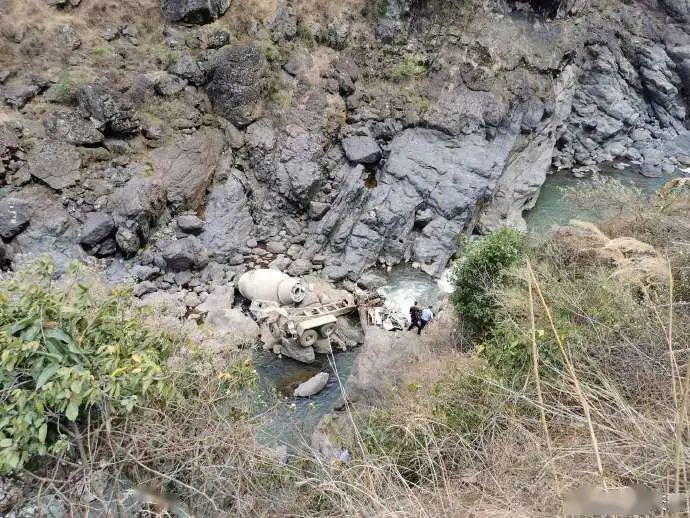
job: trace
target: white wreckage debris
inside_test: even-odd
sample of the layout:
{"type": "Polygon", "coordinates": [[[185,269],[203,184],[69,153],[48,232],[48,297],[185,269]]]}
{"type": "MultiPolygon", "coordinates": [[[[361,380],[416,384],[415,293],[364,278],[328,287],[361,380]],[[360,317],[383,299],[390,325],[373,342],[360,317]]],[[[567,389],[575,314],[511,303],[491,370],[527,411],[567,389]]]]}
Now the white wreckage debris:
{"type": "Polygon", "coordinates": [[[404,330],[409,325],[409,321],[402,313],[384,305],[376,307],[369,308],[367,312],[368,324],[377,326],[389,331],[404,330]]]}
{"type": "Polygon", "coordinates": [[[338,318],[349,314],[357,310],[357,305],[353,296],[349,293],[335,290],[340,297],[334,300],[325,293],[315,297],[307,297],[314,286],[307,286],[299,279],[295,279],[277,270],[259,269],[248,272],[241,276],[238,282],[238,288],[241,294],[251,302],[250,311],[259,323],[261,330],[261,338],[265,349],[270,350],[279,355],[284,355],[304,363],[312,363],[315,359],[315,354],[331,353],[334,346],[342,350],[347,350],[347,343],[337,335],[338,318]]]}

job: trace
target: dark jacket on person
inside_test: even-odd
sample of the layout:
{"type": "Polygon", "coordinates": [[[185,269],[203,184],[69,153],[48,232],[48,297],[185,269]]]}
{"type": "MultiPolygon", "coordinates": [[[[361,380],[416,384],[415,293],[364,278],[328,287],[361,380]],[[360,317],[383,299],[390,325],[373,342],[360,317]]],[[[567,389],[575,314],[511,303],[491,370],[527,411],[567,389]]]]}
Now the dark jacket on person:
{"type": "Polygon", "coordinates": [[[410,308],[410,315],[412,322],[415,322],[420,320],[422,311],[420,310],[422,309],[414,305],[410,308]]]}

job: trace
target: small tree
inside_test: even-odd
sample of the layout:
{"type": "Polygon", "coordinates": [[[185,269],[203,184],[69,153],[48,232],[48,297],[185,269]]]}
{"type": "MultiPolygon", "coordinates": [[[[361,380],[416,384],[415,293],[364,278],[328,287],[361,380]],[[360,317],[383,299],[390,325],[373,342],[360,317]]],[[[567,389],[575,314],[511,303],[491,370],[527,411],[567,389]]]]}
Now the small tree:
{"type": "Polygon", "coordinates": [[[474,334],[480,337],[486,335],[494,324],[498,307],[498,303],[493,289],[501,282],[503,273],[522,259],[524,252],[524,237],[521,233],[506,227],[495,233],[483,238],[472,245],[457,265],[454,273],[455,289],[453,296],[453,303],[456,310],[468,325],[474,334]]]}
{"type": "Polygon", "coordinates": [[[145,322],[141,310],[132,306],[129,293],[117,289],[101,295],[74,277],[59,285],[54,282],[52,264],[43,260],[35,268],[0,285],[0,474],[20,468],[33,456],[47,454],[61,455],[71,448],[75,439],[79,447],[79,422],[88,417],[110,419],[130,412],[148,397],[171,397],[174,388],[168,383],[164,365],[167,355],[180,344],[179,340],[145,322]]]}

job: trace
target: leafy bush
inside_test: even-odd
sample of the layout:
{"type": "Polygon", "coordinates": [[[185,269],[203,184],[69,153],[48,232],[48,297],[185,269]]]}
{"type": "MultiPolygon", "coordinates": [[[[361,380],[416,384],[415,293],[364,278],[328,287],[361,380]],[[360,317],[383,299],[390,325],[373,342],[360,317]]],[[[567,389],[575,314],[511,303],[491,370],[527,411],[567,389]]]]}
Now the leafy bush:
{"type": "Polygon", "coordinates": [[[508,228],[504,228],[499,231],[482,239],[471,246],[461,261],[457,265],[454,273],[455,289],[453,296],[453,303],[455,308],[469,326],[474,334],[481,336],[487,334],[494,322],[499,307],[494,288],[501,284],[503,275],[509,268],[519,262],[523,256],[524,250],[524,236],[516,231],[508,228]]]}
{"type": "MultiPolygon", "coordinates": [[[[482,355],[505,383],[522,383],[532,368],[533,361],[531,337],[528,319],[525,315],[523,320],[516,322],[514,313],[506,312],[501,312],[487,337],[476,347],[476,351],[482,355]]],[[[540,375],[544,378],[552,378],[559,375],[563,372],[563,360],[557,344],[546,322],[542,322],[540,327],[535,330],[535,338],[539,357],[540,375]]],[[[566,319],[557,322],[561,338],[571,352],[579,352],[582,348],[580,344],[581,338],[576,327],[569,325],[566,319]]],[[[527,298],[526,287],[523,295],[527,298]]]]}
{"type": "Polygon", "coordinates": [[[391,78],[395,81],[402,81],[408,79],[424,77],[428,74],[428,65],[425,59],[412,54],[407,54],[404,58],[403,62],[392,69],[391,74],[391,78]]]}
{"type": "Polygon", "coordinates": [[[23,467],[33,454],[64,454],[78,435],[77,423],[83,418],[105,416],[112,418],[129,413],[142,400],[148,397],[170,397],[174,390],[166,380],[163,362],[177,344],[174,338],[144,323],[143,314],[132,307],[126,291],[116,290],[102,295],[96,294],[90,286],[77,280],[77,268],[73,269],[69,280],[58,285],[52,280],[53,268],[49,262],[43,260],[32,269],[5,282],[0,293],[0,427],[0,473],[23,467]]]}

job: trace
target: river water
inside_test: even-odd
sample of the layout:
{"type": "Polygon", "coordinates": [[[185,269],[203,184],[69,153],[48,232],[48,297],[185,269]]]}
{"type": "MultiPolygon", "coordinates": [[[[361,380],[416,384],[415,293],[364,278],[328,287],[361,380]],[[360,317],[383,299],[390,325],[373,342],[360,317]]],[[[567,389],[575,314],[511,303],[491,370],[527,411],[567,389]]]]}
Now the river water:
{"type": "MultiPolygon", "coordinates": [[[[287,358],[280,359],[272,353],[261,350],[254,351],[254,362],[261,381],[268,409],[263,415],[266,425],[260,438],[264,443],[287,444],[291,446],[308,445],[310,436],[315,426],[323,415],[332,411],[341,399],[341,389],[349,375],[357,354],[356,350],[319,357],[314,365],[305,365],[287,358]],[[297,386],[319,372],[329,372],[329,383],[319,394],[307,399],[293,398],[292,393],[297,386]]],[[[543,231],[553,226],[567,224],[570,219],[597,219],[607,214],[607,205],[583,207],[575,203],[563,192],[567,188],[575,188],[594,183],[594,179],[578,179],[566,171],[548,176],[535,207],[526,214],[526,220],[530,233],[543,231]]],[[[389,282],[378,291],[386,297],[386,304],[392,309],[406,315],[410,306],[417,300],[420,305],[436,307],[451,290],[450,269],[438,280],[417,269],[403,265],[383,273],[389,282]]],[[[601,177],[613,176],[622,183],[632,185],[646,192],[655,192],[670,178],[647,178],[631,170],[620,171],[611,169],[602,171],[601,177]]]]}
{"type": "MultiPolygon", "coordinates": [[[[568,172],[560,172],[548,176],[542,188],[538,199],[533,209],[526,213],[525,218],[529,232],[536,232],[546,230],[550,227],[558,225],[565,225],[572,219],[596,220],[609,216],[613,216],[608,206],[604,204],[592,205],[585,207],[575,203],[566,195],[567,189],[574,189],[593,185],[597,177],[577,178],[568,172]]],[[[625,185],[629,185],[648,193],[655,192],[668,181],[670,177],[649,178],[642,175],[633,169],[619,170],[603,167],[597,178],[606,179],[614,179],[625,185]]]]}

